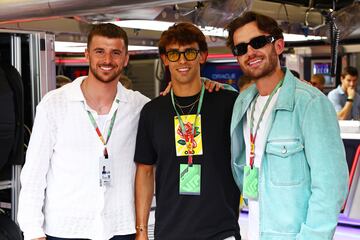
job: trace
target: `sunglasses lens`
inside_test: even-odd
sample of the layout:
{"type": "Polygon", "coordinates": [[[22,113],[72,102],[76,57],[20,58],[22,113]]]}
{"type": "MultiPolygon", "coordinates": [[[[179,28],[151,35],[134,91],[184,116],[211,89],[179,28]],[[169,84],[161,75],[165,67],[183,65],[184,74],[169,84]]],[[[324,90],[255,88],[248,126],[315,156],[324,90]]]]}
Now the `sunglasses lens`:
{"type": "Polygon", "coordinates": [[[187,61],[191,61],[195,60],[198,54],[199,50],[194,49],[190,48],[188,49],[187,49],[183,52],[181,52],[177,50],[171,50],[167,52],[166,53],[166,57],[167,57],[169,61],[174,62],[178,61],[180,59],[180,55],[183,54],[184,54],[184,56],[187,61]]]}
{"type": "Polygon", "coordinates": [[[175,62],[178,61],[179,57],[180,59],[180,52],[176,50],[170,50],[172,51],[168,51],[166,54],[167,57],[169,61],[175,62]]]}
{"type": "Polygon", "coordinates": [[[253,38],[249,43],[250,46],[255,49],[259,49],[263,47],[268,43],[267,38],[266,36],[258,36],[260,37],[253,38]]]}
{"type": "Polygon", "coordinates": [[[195,60],[197,56],[198,52],[196,49],[186,49],[184,53],[185,57],[186,60],[191,61],[195,60]]]}
{"type": "Polygon", "coordinates": [[[241,43],[237,45],[236,45],[233,50],[233,54],[236,56],[240,56],[246,54],[247,50],[247,44],[245,43],[241,43]]]}
{"type": "Polygon", "coordinates": [[[275,39],[271,36],[266,36],[262,35],[264,36],[259,36],[252,39],[251,39],[249,43],[241,43],[237,45],[233,48],[233,54],[236,56],[240,56],[246,54],[247,52],[248,45],[255,49],[259,49],[263,47],[267,44],[273,42],[275,39]]]}

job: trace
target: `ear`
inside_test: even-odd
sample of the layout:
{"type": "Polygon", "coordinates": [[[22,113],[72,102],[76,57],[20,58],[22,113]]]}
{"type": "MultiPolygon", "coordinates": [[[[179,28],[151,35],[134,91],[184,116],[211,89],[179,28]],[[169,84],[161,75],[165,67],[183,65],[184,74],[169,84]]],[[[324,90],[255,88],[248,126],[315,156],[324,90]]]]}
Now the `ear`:
{"type": "Polygon", "coordinates": [[[168,60],[165,55],[166,54],[160,54],[160,57],[165,66],[168,66],[169,64],[168,60]]]}
{"type": "Polygon", "coordinates": [[[277,55],[279,55],[283,53],[285,47],[285,43],[283,38],[279,38],[281,39],[277,39],[274,44],[277,55]]]}
{"type": "Polygon", "coordinates": [[[128,65],[129,59],[129,55],[130,54],[126,53],[125,60],[123,66],[124,67],[126,67],[128,65]]]}
{"type": "Polygon", "coordinates": [[[236,56],[237,63],[238,63],[240,67],[240,64],[241,66],[240,61],[241,56],[236,56]]]}
{"type": "Polygon", "coordinates": [[[340,81],[343,82],[344,81],[344,77],[342,76],[340,76],[340,81]]]}
{"type": "Polygon", "coordinates": [[[200,51],[199,55],[200,53],[200,64],[204,64],[205,63],[208,56],[208,52],[206,51],[207,52],[202,52],[200,51]]]}
{"type": "Polygon", "coordinates": [[[89,52],[88,48],[85,48],[85,52],[84,53],[85,57],[87,60],[88,62],[89,60],[89,52]]]}

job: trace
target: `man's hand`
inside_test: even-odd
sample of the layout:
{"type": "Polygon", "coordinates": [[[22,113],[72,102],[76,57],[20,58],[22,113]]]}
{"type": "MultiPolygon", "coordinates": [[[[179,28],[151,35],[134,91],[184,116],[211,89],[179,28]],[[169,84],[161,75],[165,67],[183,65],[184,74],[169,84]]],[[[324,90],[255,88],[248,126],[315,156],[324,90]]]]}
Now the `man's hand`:
{"type": "Polygon", "coordinates": [[[172,85],[171,80],[168,84],[168,85],[164,91],[159,93],[161,94],[159,95],[163,96],[166,96],[170,91],[172,87],[172,85]]]}
{"type": "MultiPolygon", "coordinates": [[[[208,92],[212,92],[215,88],[215,91],[219,91],[220,89],[224,89],[224,87],[221,83],[214,81],[206,79],[204,82],[205,88],[208,92]]],[[[159,95],[166,96],[170,91],[172,86],[171,81],[168,84],[168,85],[164,91],[159,93],[161,94],[159,95]]]]}
{"type": "Polygon", "coordinates": [[[354,88],[347,88],[347,94],[349,99],[354,99],[356,92],[354,88]]]}
{"type": "Polygon", "coordinates": [[[212,92],[215,88],[215,91],[219,91],[220,89],[224,89],[223,85],[220,83],[215,81],[209,80],[208,79],[204,81],[205,89],[209,91],[207,92],[212,92]]]}
{"type": "Polygon", "coordinates": [[[46,240],[46,237],[42,237],[40,238],[36,238],[31,240],[46,240]]]}

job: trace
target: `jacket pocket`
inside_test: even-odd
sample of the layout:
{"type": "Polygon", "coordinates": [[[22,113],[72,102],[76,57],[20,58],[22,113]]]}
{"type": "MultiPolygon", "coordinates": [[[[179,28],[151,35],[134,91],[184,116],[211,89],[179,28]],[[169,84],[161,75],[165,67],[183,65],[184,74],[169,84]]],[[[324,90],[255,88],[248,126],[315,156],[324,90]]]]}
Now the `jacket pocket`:
{"type": "Polygon", "coordinates": [[[269,169],[270,177],[271,182],[275,185],[280,186],[286,186],[297,185],[301,183],[305,178],[304,167],[305,158],[303,149],[304,149],[303,144],[297,139],[276,139],[267,141],[266,152],[269,169]]]}

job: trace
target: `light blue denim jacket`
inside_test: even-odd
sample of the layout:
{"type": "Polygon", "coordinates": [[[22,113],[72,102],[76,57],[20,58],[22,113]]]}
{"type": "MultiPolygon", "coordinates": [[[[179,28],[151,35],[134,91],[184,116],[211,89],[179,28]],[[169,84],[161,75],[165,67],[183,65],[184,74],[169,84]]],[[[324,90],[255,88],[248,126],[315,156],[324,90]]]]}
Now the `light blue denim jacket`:
{"type": "MultiPolygon", "coordinates": [[[[339,213],[347,193],[348,171],[343,144],[340,135],[338,123],[334,109],[327,97],[315,88],[295,78],[288,69],[283,69],[286,73],[284,82],[280,90],[278,98],[270,117],[271,126],[266,136],[266,145],[262,160],[259,178],[260,235],[260,240],[331,240],[335,230],[339,213]]],[[[240,94],[234,106],[231,127],[232,171],[237,184],[242,191],[243,175],[243,169],[246,163],[245,156],[245,144],[243,134],[243,119],[250,104],[257,93],[257,88],[253,85],[240,94]]]]}

